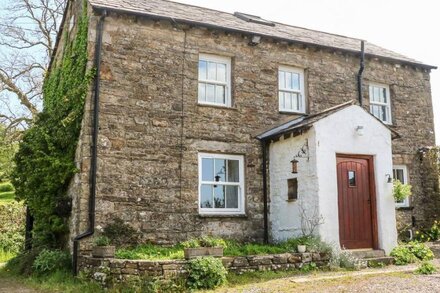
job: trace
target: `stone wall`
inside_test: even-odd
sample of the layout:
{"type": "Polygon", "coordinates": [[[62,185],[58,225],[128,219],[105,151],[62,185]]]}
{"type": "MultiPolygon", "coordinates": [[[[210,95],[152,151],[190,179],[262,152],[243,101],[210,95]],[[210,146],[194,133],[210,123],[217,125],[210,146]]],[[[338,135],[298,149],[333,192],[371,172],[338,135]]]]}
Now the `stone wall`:
{"type": "MultiPolygon", "coordinates": [[[[86,257],[81,257],[79,264],[82,271],[91,277],[102,281],[102,279],[110,280],[126,280],[133,276],[150,277],[158,277],[169,278],[187,275],[187,267],[188,261],[184,260],[163,260],[159,261],[141,260],[105,259],[86,257]]],[[[223,264],[228,271],[238,273],[260,271],[279,271],[293,269],[299,269],[306,264],[315,263],[318,267],[328,265],[329,257],[325,254],[321,253],[283,253],[285,254],[263,255],[257,255],[241,257],[222,257],[223,264]]]]}
{"type": "MultiPolygon", "coordinates": [[[[101,72],[100,119],[96,214],[96,227],[98,232],[116,215],[143,233],[144,240],[162,244],[173,243],[203,234],[210,234],[247,241],[261,241],[263,237],[263,207],[261,146],[254,136],[258,130],[272,125],[290,116],[278,111],[277,82],[278,66],[282,64],[305,68],[309,112],[314,113],[357,97],[356,75],[359,67],[358,56],[333,50],[278,41],[266,38],[257,46],[248,46],[249,36],[197,27],[190,27],[165,21],[154,21],[146,18],[112,14],[105,18],[101,72]],[[245,185],[246,217],[203,217],[198,214],[198,177],[197,154],[202,151],[245,155],[245,185]],[[232,57],[232,108],[226,108],[197,105],[197,73],[199,53],[211,53],[232,57]]],[[[424,193],[416,152],[419,147],[434,144],[432,108],[430,91],[429,70],[367,58],[364,87],[364,106],[368,108],[368,81],[389,84],[391,92],[393,127],[403,138],[393,141],[393,151],[396,158],[404,158],[409,170],[411,183],[414,187],[414,198],[424,198],[424,193]]],[[[74,204],[72,227],[81,232],[87,225],[88,183],[90,144],[90,97],[88,97],[77,161],[80,172],[71,187],[74,204]]],[[[92,58],[96,32],[97,16],[90,14],[89,49],[92,58]]]]}

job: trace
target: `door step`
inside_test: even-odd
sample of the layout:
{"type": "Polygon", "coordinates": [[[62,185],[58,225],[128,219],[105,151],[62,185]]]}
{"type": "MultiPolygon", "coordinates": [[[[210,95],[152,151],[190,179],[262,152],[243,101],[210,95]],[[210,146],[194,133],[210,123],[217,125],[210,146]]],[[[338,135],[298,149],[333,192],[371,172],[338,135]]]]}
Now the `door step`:
{"type": "Polygon", "coordinates": [[[361,267],[381,267],[393,264],[394,260],[394,258],[392,257],[386,256],[384,251],[382,250],[374,250],[371,249],[367,250],[350,250],[350,251],[354,257],[358,258],[361,264],[361,267]]]}
{"type": "Polygon", "coordinates": [[[367,262],[366,263],[367,267],[375,268],[377,267],[381,267],[393,264],[394,263],[394,259],[393,257],[385,256],[384,257],[370,258],[365,258],[362,260],[367,262]]]}
{"type": "Polygon", "coordinates": [[[382,250],[374,250],[370,249],[368,250],[350,250],[353,256],[359,259],[376,258],[385,257],[385,252],[382,250]]]}

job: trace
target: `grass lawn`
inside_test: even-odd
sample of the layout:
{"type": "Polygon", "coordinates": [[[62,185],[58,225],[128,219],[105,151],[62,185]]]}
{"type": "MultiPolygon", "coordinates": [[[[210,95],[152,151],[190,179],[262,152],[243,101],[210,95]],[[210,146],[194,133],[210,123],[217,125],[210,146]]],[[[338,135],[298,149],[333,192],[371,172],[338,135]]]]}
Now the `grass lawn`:
{"type": "Polygon", "coordinates": [[[15,192],[13,191],[8,191],[6,192],[0,192],[0,205],[5,204],[11,203],[11,202],[15,201],[15,192]]]}
{"type": "MultiPolygon", "coordinates": [[[[241,243],[235,242],[237,241],[226,240],[227,247],[224,250],[224,256],[240,256],[253,255],[274,254],[290,252],[295,252],[298,243],[308,243],[308,247],[313,247],[319,251],[330,251],[330,247],[326,246],[317,239],[313,238],[308,239],[302,238],[293,239],[277,244],[241,243]]],[[[143,244],[133,248],[126,248],[118,249],[116,253],[116,257],[122,259],[140,259],[155,260],[178,259],[184,259],[183,246],[179,244],[171,247],[166,247],[150,244],[143,244]]]]}

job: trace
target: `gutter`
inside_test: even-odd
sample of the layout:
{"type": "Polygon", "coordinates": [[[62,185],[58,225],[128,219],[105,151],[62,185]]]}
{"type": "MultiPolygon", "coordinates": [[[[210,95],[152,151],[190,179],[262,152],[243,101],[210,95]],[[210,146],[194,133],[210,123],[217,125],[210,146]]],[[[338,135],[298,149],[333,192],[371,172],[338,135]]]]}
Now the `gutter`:
{"type": "Polygon", "coordinates": [[[263,217],[264,227],[264,233],[263,237],[264,241],[265,244],[269,243],[268,222],[268,205],[267,184],[267,142],[263,140],[259,140],[261,141],[262,151],[263,161],[262,165],[263,183],[263,213],[264,219],[263,217]]]}
{"type": "MultiPolygon", "coordinates": [[[[333,50],[359,55],[359,50],[354,50],[329,46],[316,43],[301,41],[265,34],[253,33],[252,31],[227,27],[196,21],[186,20],[188,19],[173,18],[174,22],[179,22],[194,26],[198,26],[226,31],[236,33],[254,36],[257,36],[274,39],[280,41],[284,41],[289,43],[293,43],[333,50]]],[[[153,20],[170,20],[170,16],[163,16],[146,12],[139,12],[97,5],[92,5],[93,10],[98,11],[103,11],[127,14],[142,17],[147,17],[153,20]]],[[[403,64],[420,67],[428,70],[436,69],[438,67],[417,62],[413,62],[396,58],[388,57],[369,53],[365,53],[366,56],[372,58],[377,58],[388,61],[403,64]]]]}
{"type": "Polygon", "coordinates": [[[364,42],[362,39],[361,43],[360,62],[360,66],[359,71],[357,76],[358,86],[358,94],[359,104],[362,108],[363,104],[363,96],[362,92],[363,82],[362,78],[363,76],[363,72],[365,67],[364,58],[365,60],[364,42]]]}
{"type": "Polygon", "coordinates": [[[72,264],[74,277],[78,272],[78,259],[79,241],[93,235],[95,231],[95,210],[96,188],[97,163],[98,141],[99,119],[99,101],[100,79],[101,48],[102,46],[102,36],[104,20],[107,15],[107,11],[103,10],[97,24],[96,33],[95,51],[94,66],[96,69],[94,98],[93,103],[93,115],[92,138],[92,149],[91,160],[89,189],[89,212],[88,210],[89,225],[86,231],[76,236],[73,240],[73,255],[72,264]]]}

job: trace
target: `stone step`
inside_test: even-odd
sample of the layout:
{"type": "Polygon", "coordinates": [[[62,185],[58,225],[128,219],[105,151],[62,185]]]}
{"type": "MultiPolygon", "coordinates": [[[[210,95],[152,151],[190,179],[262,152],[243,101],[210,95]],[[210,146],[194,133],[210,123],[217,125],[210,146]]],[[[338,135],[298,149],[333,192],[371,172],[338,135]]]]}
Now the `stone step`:
{"type": "Polygon", "coordinates": [[[394,263],[394,257],[384,256],[382,257],[369,258],[365,258],[362,260],[366,261],[368,267],[380,267],[390,265],[394,263]]]}
{"type": "Polygon", "coordinates": [[[350,250],[353,256],[359,259],[376,258],[386,257],[385,256],[385,252],[382,250],[350,250]]]}

